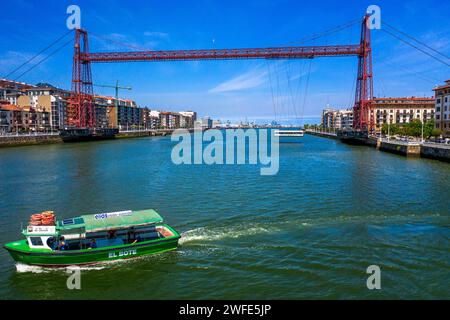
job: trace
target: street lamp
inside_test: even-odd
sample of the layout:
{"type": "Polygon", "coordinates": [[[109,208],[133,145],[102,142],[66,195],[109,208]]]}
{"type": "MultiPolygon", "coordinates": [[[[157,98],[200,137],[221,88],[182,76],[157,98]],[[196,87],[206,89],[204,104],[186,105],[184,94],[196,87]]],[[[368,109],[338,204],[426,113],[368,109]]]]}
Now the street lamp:
{"type": "Polygon", "coordinates": [[[424,118],[422,118],[422,123],[421,138],[421,142],[424,143],[424,118]]]}
{"type": "Polygon", "coordinates": [[[391,120],[389,116],[388,125],[388,138],[387,136],[388,140],[389,142],[390,140],[390,124],[391,120]]]}

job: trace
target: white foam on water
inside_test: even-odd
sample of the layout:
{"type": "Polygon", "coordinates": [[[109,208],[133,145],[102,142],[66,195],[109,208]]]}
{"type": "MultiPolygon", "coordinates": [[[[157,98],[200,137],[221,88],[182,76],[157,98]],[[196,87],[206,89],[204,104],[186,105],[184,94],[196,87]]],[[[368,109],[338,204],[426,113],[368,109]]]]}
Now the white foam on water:
{"type": "Polygon", "coordinates": [[[193,229],[182,233],[178,244],[182,245],[191,242],[197,241],[202,242],[202,241],[207,242],[220,240],[230,238],[228,239],[233,239],[241,237],[250,236],[260,234],[264,234],[273,233],[278,230],[272,227],[268,228],[255,226],[255,227],[244,228],[242,226],[238,228],[234,227],[222,227],[210,230],[204,227],[193,229]]]}
{"type": "Polygon", "coordinates": [[[64,272],[76,270],[86,271],[95,270],[101,270],[107,268],[107,266],[120,261],[109,261],[91,265],[77,266],[76,265],[63,267],[46,267],[40,266],[30,265],[19,263],[16,264],[16,271],[19,273],[34,273],[38,274],[42,273],[59,272],[64,272]]]}
{"type": "Polygon", "coordinates": [[[26,272],[35,273],[44,273],[48,272],[45,268],[38,266],[33,266],[20,263],[18,263],[17,262],[16,267],[17,272],[22,273],[28,273],[26,272]]]}

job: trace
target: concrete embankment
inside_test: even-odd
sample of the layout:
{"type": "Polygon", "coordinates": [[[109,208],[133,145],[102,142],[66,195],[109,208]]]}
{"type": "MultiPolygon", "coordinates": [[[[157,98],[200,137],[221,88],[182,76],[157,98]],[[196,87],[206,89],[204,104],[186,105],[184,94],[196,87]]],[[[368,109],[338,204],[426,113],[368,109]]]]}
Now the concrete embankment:
{"type": "Polygon", "coordinates": [[[0,136],[0,148],[3,147],[28,146],[31,145],[52,144],[57,143],[62,143],[62,140],[59,135],[19,135],[17,136],[0,136]]]}
{"type": "Polygon", "coordinates": [[[393,141],[380,141],[378,145],[379,150],[393,153],[407,156],[416,157],[420,157],[421,151],[421,145],[418,143],[412,143],[393,141]]]}
{"type": "MultiPolygon", "coordinates": [[[[0,136],[0,148],[5,147],[27,146],[34,145],[52,144],[57,143],[62,143],[63,141],[58,134],[40,134],[38,135],[28,135],[6,136],[0,136]]],[[[115,135],[115,139],[135,138],[153,136],[164,136],[169,135],[174,131],[171,129],[153,129],[155,130],[129,131],[124,131],[115,135]]]]}
{"type": "Polygon", "coordinates": [[[450,162],[450,146],[439,146],[427,144],[425,144],[421,146],[421,148],[420,153],[421,157],[436,159],[443,161],[450,162]]]}
{"type": "Polygon", "coordinates": [[[175,130],[171,129],[154,129],[156,130],[136,131],[123,131],[116,134],[115,138],[120,139],[131,138],[135,138],[153,136],[164,136],[169,135],[175,130]]]}
{"type": "MultiPolygon", "coordinates": [[[[361,144],[373,147],[381,151],[393,153],[409,157],[420,157],[450,162],[450,146],[427,143],[423,144],[411,142],[407,142],[392,140],[382,140],[374,137],[370,137],[361,142],[361,144]]],[[[338,139],[336,134],[331,133],[311,131],[307,130],[306,133],[317,136],[335,139],[338,139]]]]}
{"type": "Polygon", "coordinates": [[[313,135],[323,137],[334,139],[338,139],[336,133],[322,132],[306,130],[305,133],[313,135]]]}

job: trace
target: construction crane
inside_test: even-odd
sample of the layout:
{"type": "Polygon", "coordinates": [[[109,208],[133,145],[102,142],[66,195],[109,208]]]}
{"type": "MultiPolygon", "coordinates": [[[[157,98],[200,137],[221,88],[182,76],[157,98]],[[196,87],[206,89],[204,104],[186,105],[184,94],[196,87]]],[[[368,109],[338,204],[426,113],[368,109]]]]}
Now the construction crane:
{"type": "Polygon", "coordinates": [[[110,88],[114,88],[115,90],[115,106],[117,109],[118,105],[119,93],[119,89],[129,90],[133,90],[131,86],[119,86],[119,80],[117,80],[115,86],[109,85],[92,84],[96,87],[110,88]]]}

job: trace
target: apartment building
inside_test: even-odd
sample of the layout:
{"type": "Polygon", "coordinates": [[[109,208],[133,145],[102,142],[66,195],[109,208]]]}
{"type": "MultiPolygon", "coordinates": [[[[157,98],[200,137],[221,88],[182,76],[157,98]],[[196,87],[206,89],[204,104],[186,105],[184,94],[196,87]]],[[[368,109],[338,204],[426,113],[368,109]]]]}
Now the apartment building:
{"type": "Polygon", "coordinates": [[[66,121],[66,114],[67,100],[70,95],[69,91],[57,88],[43,83],[24,90],[23,94],[17,97],[16,105],[22,108],[26,108],[29,107],[37,112],[44,112],[49,114],[50,118],[50,124],[51,130],[58,130],[64,128],[66,121]]]}
{"type": "Polygon", "coordinates": [[[0,79],[0,101],[4,101],[11,105],[17,105],[17,100],[19,96],[26,94],[25,90],[31,88],[35,87],[35,86],[28,84],[20,82],[4,79],[0,79]]]}
{"type": "Polygon", "coordinates": [[[204,117],[200,119],[195,121],[195,123],[194,127],[200,129],[211,129],[213,125],[213,120],[209,117],[204,117]]]}
{"type": "Polygon", "coordinates": [[[180,117],[180,128],[193,128],[194,126],[194,124],[197,119],[197,113],[193,111],[181,111],[180,113],[179,111],[180,117]]]}
{"type": "Polygon", "coordinates": [[[338,130],[351,129],[353,126],[353,109],[340,109],[336,110],[327,108],[323,110],[322,115],[322,124],[323,128],[328,129],[334,129],[338,130]]]}
{"type": "Polygon", "coordinates": [[[390,98],[374,98],[373,103],[369,112],[369,118],[371,129],[377,132],[380,132],[383,124],[401,124],[408,123],[415,119],[425,122],[434,118],[435,111],[434,100],[433,98],[404,97],[398,98],[388,97],[390,98]]]}
{"type": "Polygon", "coordinates": [[[160,120],[161,128],[168,129],[175,129],[180,128],[180,114],[176,112],[173,112],[164,111],[160,112],[160,120]]]}
{"type": "Polygon", "coordinates": [[[435,123],[436,129],[440,129],[444,137],[450,137],[450,80],[446,80],[444,85],[436,87],[432,90],[435,92],[434,104],[435,112],[435,123]]]}
{"type": "Polygon", "coordinates": [[[15,105],[1,104],[0,107],[0,130],[2,133],[21,132],[48,132],[52,131],[50,119],[50,113],[46,111],[39,111],[35,108],[29,106],[23,107],[15,105]]]}

